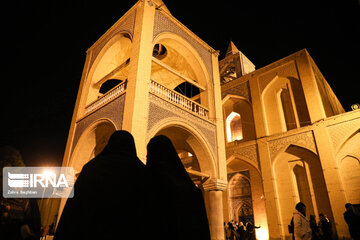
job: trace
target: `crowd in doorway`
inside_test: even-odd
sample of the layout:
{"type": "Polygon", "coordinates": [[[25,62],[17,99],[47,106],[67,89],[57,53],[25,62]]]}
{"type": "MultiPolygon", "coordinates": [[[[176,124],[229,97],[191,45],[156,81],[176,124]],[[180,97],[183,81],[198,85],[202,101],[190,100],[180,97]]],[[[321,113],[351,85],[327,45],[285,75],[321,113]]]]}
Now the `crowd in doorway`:
{"type": "Polygon", "coordinates": [[[251,220],[246,221],[244,225],[243,221],[236,222],[233,220],[227,223],[224,222],[225,235],[225,239],[228,240],[256,240],[255,231],[256,228],[260,228],[260,226],[255,226],[252,222],[251,220]]]}

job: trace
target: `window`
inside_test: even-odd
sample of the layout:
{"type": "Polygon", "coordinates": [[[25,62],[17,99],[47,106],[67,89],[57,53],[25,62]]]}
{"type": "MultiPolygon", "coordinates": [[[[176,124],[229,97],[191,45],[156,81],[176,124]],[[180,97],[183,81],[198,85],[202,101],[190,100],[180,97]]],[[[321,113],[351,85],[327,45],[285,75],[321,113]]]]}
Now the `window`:
{"type": "Polygon", "coordinates": [[[231,113],[230,113],[226,120],[227,142],[232,142],[236,140],[241,140],[243,139],[243,135],[241,118],[240,114],[233,112],[231,113]]]}

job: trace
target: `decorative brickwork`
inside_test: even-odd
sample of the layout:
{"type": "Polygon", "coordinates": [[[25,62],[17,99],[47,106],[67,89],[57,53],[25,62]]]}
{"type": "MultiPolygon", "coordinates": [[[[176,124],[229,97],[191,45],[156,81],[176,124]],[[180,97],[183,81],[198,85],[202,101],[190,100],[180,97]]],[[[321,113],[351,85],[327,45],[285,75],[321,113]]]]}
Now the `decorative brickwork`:
{"type": "Polygon", "coordinates": [[[169,121],[174,118],[180,121],[184,121],[184,119],[202,135],[206,140],[211,148],[211,151],[214,157],[217,153],[216,142],[216,129],[215,125],[187,111],[182,109],[178,106],[177,106],[150,93],[149,96],[150,103],[149,104],[148,128],[148,132],[160,121],[165,119],[169,119],[169,121]]]}
{"type": "Polygon", "coordinates": [[[288,136],[281,137],[277,139],[271,140],[269,142],[269,147],[270,151],[271,159],[274,160],[277,154],[283,149],[291,144],[304,147],[305,148],[310,150],[316,154],[317,154],[316,146],[315,143],[313,133],[312,131],[308,131],[306,132],[300,133],[288,136]]]}
{"type": "Polygon", "coordinates": [[[228,160],[232,155],[237,155],[243,157],[243,160],[247,160],[249,161],[260,170],[258,157],[257,146],[255,142],[253,145],[243,146],[239,146],[235,144],[226,148],[226,156],[228,160]]]}
{"type": "Polygon", "coordinates": [[[223,91],[222,92],[222,99],[228,95],[235,95],[243,97],[247,99],[251,102],[251,98],[250,91],[249,82],[247,81],[242,83],[241,83],[223,91]]]}
{"type": "Polygon", "coordinates": [[[96,121],[102,118],[110,119],[110,120],[114,122],[116,129],[121,129],[122,127],[123,114],[124,109],[125,97],[126,94],[124,94],[119,97],[105,105],[101,108],[95,111],[84,118],[77,122],[76,127],[75,134],[72,147],[72,152],[80,137],[85,130],[92,124],[96,121]]]}
{"type": "Polygon", "coordinates": [[[360,118],[356,119],[354,119],[350,121],[345,122],[341,122],[337,124],[332,125],[328,127],[332,143],[335,150],[339,150],[339,149],[344,142],[349,138],[351,134],[353,134],[355,129],[358,128],[359,130],[360,126],[360,118]]]}

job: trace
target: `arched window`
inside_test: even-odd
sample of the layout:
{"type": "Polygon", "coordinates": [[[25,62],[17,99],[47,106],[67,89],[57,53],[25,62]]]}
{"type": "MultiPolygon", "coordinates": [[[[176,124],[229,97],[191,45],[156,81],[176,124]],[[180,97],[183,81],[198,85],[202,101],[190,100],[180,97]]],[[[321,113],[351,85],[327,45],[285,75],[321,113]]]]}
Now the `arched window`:
{"type": "Polygon", "coordinates": [[[231,142],[237,140],[242,140],[243,138],[243,134],[241,118],[240,114],[239,114],[235,112],[231,112],[227,118],[226,121],[227,140],[229,142],[231,142]]]}

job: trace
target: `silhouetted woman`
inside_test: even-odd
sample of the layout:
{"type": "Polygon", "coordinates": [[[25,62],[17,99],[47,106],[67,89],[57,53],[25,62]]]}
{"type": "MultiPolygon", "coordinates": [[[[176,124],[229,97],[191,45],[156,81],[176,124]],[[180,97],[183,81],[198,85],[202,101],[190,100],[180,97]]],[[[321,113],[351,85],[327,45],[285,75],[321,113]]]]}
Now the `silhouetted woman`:
{"type": "Polygon", "coordinates": [[[134,140],[131,134],[125,131],[117,131],[112,134],[107,145],[99,155],[86,164],[84,166],[74,186],[74,197],[68,199],[64,209],[58,226],[55,235],[55,240],[88,239],[124,239],[131,234],[133,239],[146,239],[143,231],[138,231],[139,227],[135,223],[144,218],[144,186],[145,165],[137,158],[134,140]]]}
{"type": "Polygon", "coordinates": [[[149,183],[152,187],[152,193],[149,198],[150,211],[150,215],[152,219],[149,233],[151,239],[166,239],[189,240],[193,239],[200,240],[209,240],[210,236],[208,222],[203,198],[201,190],[195,186],[185,169],[171,141],[165,136],[160,135],[151,139],[147,146],[147,162],[146,166],[149,174],[149,183]]]}

